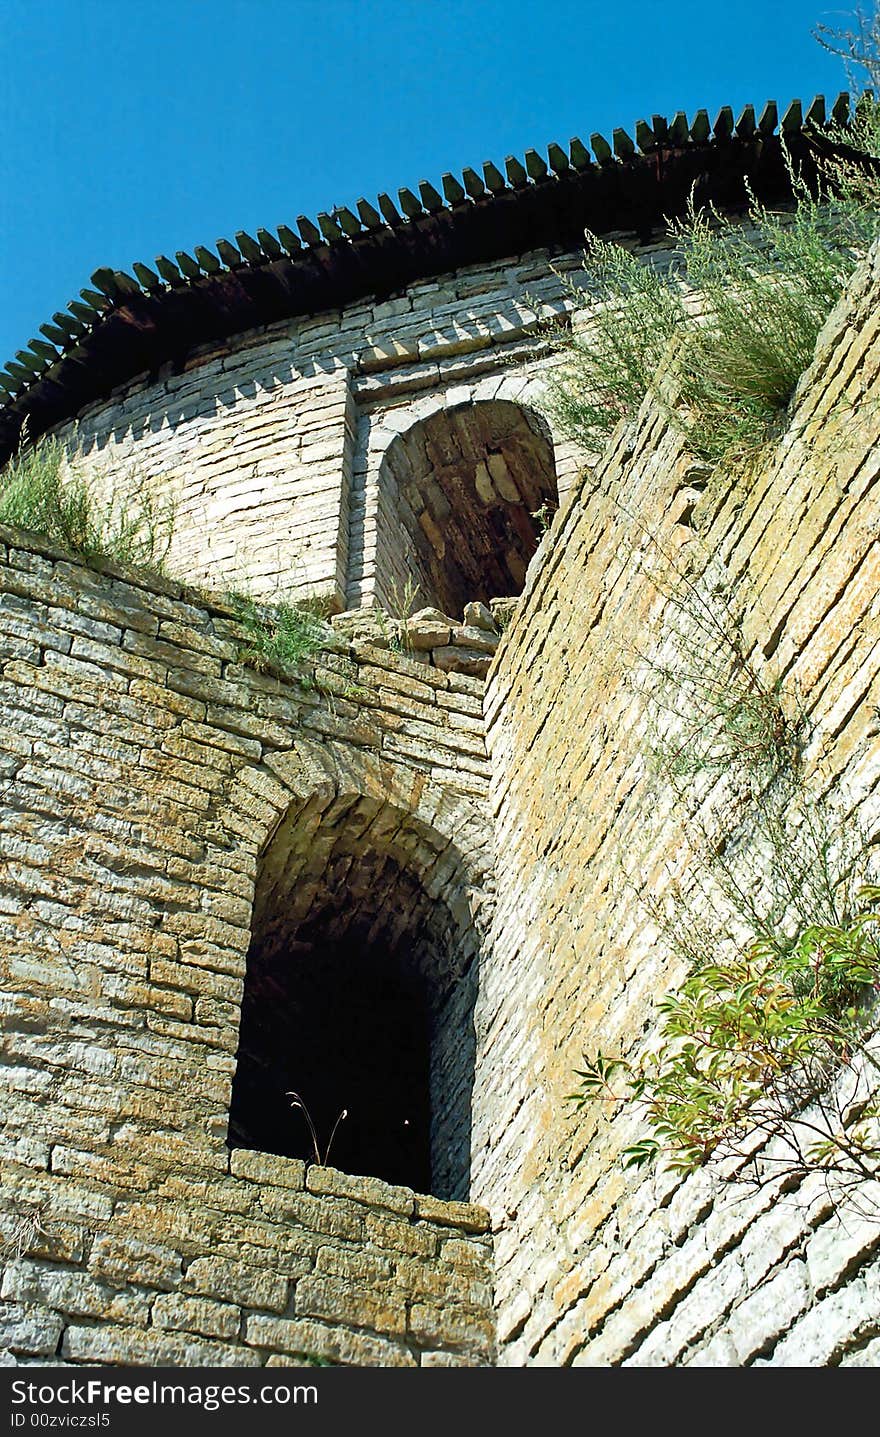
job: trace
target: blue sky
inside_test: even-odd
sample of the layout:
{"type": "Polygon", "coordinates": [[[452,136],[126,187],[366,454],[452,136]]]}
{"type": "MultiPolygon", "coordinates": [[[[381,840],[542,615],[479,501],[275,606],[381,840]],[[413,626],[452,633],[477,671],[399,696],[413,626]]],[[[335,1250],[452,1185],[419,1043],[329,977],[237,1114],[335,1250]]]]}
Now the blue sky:
{"type": "Polygon", "coordinates": [[[712,118],[721,106],[835,94],[847,84],[840,64],[810,37],[815,24],[846,25],[849,16],[819,0],[726,0],[726,4],[547,0],[0,0],[0,365],[73,297],[100,265],[123,268],[243,230],[269,227],[376,194],[490,159],[501,165],[506,155],[632,124],[640,116],[706,107],[712,118]]]}

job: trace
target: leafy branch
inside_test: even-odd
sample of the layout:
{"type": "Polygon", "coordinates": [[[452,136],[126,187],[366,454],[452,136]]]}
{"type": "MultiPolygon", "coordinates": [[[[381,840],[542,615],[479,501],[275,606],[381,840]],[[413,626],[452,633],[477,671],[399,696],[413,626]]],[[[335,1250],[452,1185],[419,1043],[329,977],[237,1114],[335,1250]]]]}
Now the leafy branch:
{"type": "Polygon", "coordinates": [[[857,912],[846,924],[816,924],[803,928],[790,945],[757,938],[728,959],[718,958],[693,968],[679,990],[660,1001],[661,1026],[654,1048],[633,1061],[596,1052],[578,1072],[579,1088],[568,1098],[581,1108],[595,1101],[638,1109],[651,1131],[623,1151],[623,1165],[638,1169],[662,1156],[671,1168],[688,1174],[713,1157],[738,1158],[737,1180],[742,1180],[742,1163],[754,1158],[755,1133],[778,1149],[772,1157],[772,1176],[782,1171],[798,1177],[815,1167],[844,1185],[872,1179],[880,1162],[880,1107],[875,1090],[880,1067],[871,1042],[876,1029],[876,1000],[880,987],[880,886],[864,885],[857,894],[857,912]],[[855,1080],[848,1088],[841,1078],[848,1073],[855,1080]]]}

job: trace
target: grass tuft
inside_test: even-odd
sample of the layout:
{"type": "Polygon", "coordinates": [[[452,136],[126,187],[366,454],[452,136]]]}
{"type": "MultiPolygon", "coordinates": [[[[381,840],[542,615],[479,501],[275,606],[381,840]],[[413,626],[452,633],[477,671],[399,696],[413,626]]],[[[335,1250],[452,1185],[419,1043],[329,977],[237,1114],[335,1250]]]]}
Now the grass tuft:
{"type": "Polygon", "coordinates": [[[286,601],[262,602],[245,593],[234,591],[225,596],[247,638],[240,655],[242,662],[262,673],[278,670],[294,670],[302,680],[302,664],[327,642],[328,626],[324,621],[304,608],[286,601]]]}
{"type": "Polygon", "coordinates": [[[126,497],[114,497],[102,502],[84,478],[69,470],[65,448],[58,439],[50,438],[20,449],[0,475],[0,523],[38,533],[65,548],[87,563],[108,559],[162,572],[173,532],[173,511],[170,505],[159,506],[142,489],[126,497]]]}
{"type": "Polygon", "coordinates": [[[859,258],[880,231],[880,185],[866,182],[864,165],[854,162],[827,170],[824,190],[817,198],[793,171],[794,210],[776,214],[752,198],[744,225],[709,209],[690,211],[670,228],[671,260],[661,271],[612,242],[589,235],[586,252],[589,288],[569,287],[569,295],[585,320],[558,341],[561,363],[549,378],[544,406],[563,432],[592,453],[600,453],[620,419],[632,417],[648,391],[655,395],[697,456],[711,464],[747,464],[778,433],[800,377],[812,358],[818,334],[859,258]]]}

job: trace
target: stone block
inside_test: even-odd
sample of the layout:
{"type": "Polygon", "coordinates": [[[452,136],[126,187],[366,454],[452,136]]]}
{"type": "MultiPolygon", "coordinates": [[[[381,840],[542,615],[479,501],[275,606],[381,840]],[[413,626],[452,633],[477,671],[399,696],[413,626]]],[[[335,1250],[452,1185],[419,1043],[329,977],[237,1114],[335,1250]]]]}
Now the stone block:
{"type": "Polygon", "coordinates": [[[425,1351],[420,1354],[419,1366],[425,1368],[454,1368],[490,1365],[488,1362],[483,1364],[465,1355],[441,1351],[425,1351]]]}
{"type": "Polygon", "coordinates": [[[17,1353],[38,1357],[50,1355],[55,1352],[63,1325],[63,1319],[59,1314],[37,1305],[12,1303],[0,1303],[0,1346],[17,1353]]]}
{"type": "Polygon", "coordinates": [[[450,1237],[442,1242],[440,1253],[443,1262],[449,1264],[457,1270],[474,1275],[490,1275],[493,1267],[491,1242],[487,1240],[479,1241],[450,1237]]]}
{"type": "Polygon", "coordinates": [[[260,1206],[275,1222],[299,1224],[303,1229],[317,1235],[329,1236],[355,1241],[363,1240],[366,1226],[380,1219],[367,1208],[344,1199],[287,1192],[281,1189],[267,1189],[260,1192],[260,1206]]]}
{"type": "Polygon", "coordinates": [[[431,1304],[414,1302],[409,1311],[408,1330],[413,1339],[422,1346],[433,1348],[462,1348],[480,1354],[489,1354],[494,1338],[494,1323],[488,1316],[472,1314],[450,1306],[439,1307],[431,1304]]]}
{"type": "Polygon", "coordinates": [[[256,1367],[261,1365],[260,1356],[246,1347],[217,1342],[194,1336],[188,1333],[117,1326],[108,1323],[89,1327],[70,1326],[65,1333],[62,1350],[64,1356],[80,1362],[133,1367],[256,1367]]]}
{"type": "Polygon", "coordinates": [[[419,352],[418,338],[414,335],[405,339],[399,338],[388,338],[368,345],[361,350],[359,356],[359,367],[366,375],[393,365],[404,363],[418,358],[419,352]]]}
{"type": "Polygon", "coordinates": [[[234,1176],[267,1186],[277,1186],[298,1191],[304,1189],[305,1165],[301,1160],[237,1148],[230,1154],[230,1170],[234,1176]]]}
{"type": "Polygon", "coordinates": [[[166,1293],[155,1299],[152,1310],[152,1323],[157,1328],[180,1329],[210,1337],[234,1339],[238,1336],[241,1318],[240,1308],[228,1304],[197,1297],[189,1297],[174,1293],[166,1293]]]}
{"type": "Polygon", "coordinates": [[[485,678],[489,670],[492,656],[481,649],[452,645],[432,649],[432,660],[435,666],[443,672],[478,678],[485,678]]]}
{"type": "Polygon", "coordinates": [[[88,1274],[65,1268],[21,1261],[12,1263],[6,1268],[0,1292],[4,1299],[50,1307],[66,1313],[143,1326],[148,1322],[150,1307],[149,1296],[142,1292],[112,1288],[96,1280],[88,1274]]]}
{"type": "Polygon", "coordinates": [[[416,1199],[416,1216],[420,1219],[444,1226],[455,1227],[467,1232],[480,1234],[489,1232],[491,1226],[489,1213],[486,1209],[475,1204],[439,1199],[429,1195],[419,1195],[416,1199]]]}
{"type": "Polygon", "coordinates": [[[376,1178],[352,1176],[331,1168],[311,1164],[306,1173],[306,1188],[313,1193],[347,1197],[357,1202],[384,1209],[403,1216],[411,1216],[415,1208],[415,1198],[411,1189],[387,1184],[376,1178]]]}
{"type": "Polygon", "coordinates": [[[735,1251],[710,1269],[673,1311],[668,1321],[659,1325],[630,1361],[644,1365],[649,1353],[667,1364],[672,1364],[710,1328],[716,1324],[745,1290],[746,1285],[742,1267],[735,1251]]]}
{"type": "Polygon", "coordinates": [[[405,631],[407,647],[421,651],[425,651],[451,644],[452,621],[442,619],[425,618],[420,614],[412,617],[406,621],[405,631]]]}
{"type": "Polygon", "coordinates": [[[133,1282],[156,1288],[173,1288],[180,1282],[182,1267],[182,1255],[171,1247],[143,1242],[137,1239],[117,1237],[113,1235],[100,1235],[95,1240],[89,1258],[88,1269],[94,1276],[107,1282],[123,1286],[133,1282]]]}
{"type": "Polygon", "coordinates": [[[361,1283],[348,1283],[323,1273],[302,1277],[296,1285],[295,1306],[297,1317],[315,1317],[357,1328],[365,1328],[387,1335],[404,1333],[407,1324],[404,1296],[394,1294],[390,1288],[376,1293],[369,1292],[361,1283]]]}
{"type": "MultiPolygon", "coordinates": [[[[301,1358],[320,1358],[343,1365],[381,1367],[416,1367],[416,1359],[404,1344],[366,1332],[348,1330],[344,1327],[330,1326],[308,1319],[290,1321],[278,1318],[247,1316],[245,1343],[301,1358]]],[[[275,1365],[270,1358],[265,1365],[275,1365]]]]}
{"type": "Polygon", "coordinates": [[[493,1294],[491,1282],[479,1279],[454,1269],[408,1257],[404,1257],[398,1260],[396,1271],[396,1284],[402,1292],[416,1298],[428,1300],[438,1305],[448,1302],[482,1314],[491,1310],[493,1294]]]}
{"type": "Polygon", "coordinates": [[[481,652],[492,656],[499,645],[500,635],[494,629],[488,630],[484,626],[470,625],[461,625],[455,627],[452,632],[452,642],[454,646],[473,652],[481,652]]]}
{"type": "Polygon", "coordinates": [[[766,1365],[773,1367],[822,1367],[831,1365],[851,1347],[857,1347],[864,1335],[874,1335],[880,1325],[880,1298],[876,1289],[869,1289],[863,1281],[857,1280],[837,1292],[831,1293],[802,1316],[766,1360],[766,1365]]]}
{"type": "Polygon", "coordinates": [[[751,1287],[756,1288],[765,1277],[784,1257],[791,1248],[803,1241],[808,1222],[808,1213],[799,1206],[783,1197],[781,1201],[765,1214],[754,1219],[743,1233],[741,1245],[742,1260],[747,1279],[751,1287]]]}
{"type": "MultiPolygon", "coordinates": [[[[481,602],[473,601],[466,604],[463,611],[463,622],[465,627],[481,629],[497,637],[498,627],[495,617],[494,609],[481,602]]],[[[497,604],[499,600],[492,600],[491,604],[497,604]]]]}
{"type": "MultiPolygon", "coordinates": [[[[816,1230],[806,1245],[806,1258],[810,1280],[817,1295],[821,1297],[829,1288],[836,1287],[849,1272],[856,1269],[880,1248],[880,1210],[848,1211],[844,1208],[816,1230]]],[[[877,1195],[865,1192],[865,1200],[876,1205],[877,1195]]]]}
{"type": "Polygon", "coordinates": [[[851,1367],[858,1367],[875,1368],[880,1366],[880,1336],[868,1342],[863,1346],[843,1356],[839,1365],[844,1368],[851,1367]]]}
{"type": "Polygon", "coordinates": [[[245,1307],[283,1312],[287,1306],[289,1286],[287,1278],[271,1270],[272,1256],[267,1252],[265,1270],[215,1256],[196,1258],[188,1265],[183,1283],[183,1288],[245,1307]]]}
{"type": "Polygon", "coordinates": [[[0,1215],[0,1247],[7,1255],[26,1256],[64,1263],[78,1264],[83,1261],[90,1232],[86,1226],[55,1222],[35,1213],[16,1213],[11,1211],[0,1215]]]}
{"type": "Polygon", "coordinates": [[[732,1340],[725,1333],[720,1333],[715,1336],[694,1354],[684,1360],[683,1365],[690,1367],[739,1367],[741,1364],[738,1352],[732,1340]]]}
{"type": "Polygon", "coordinates": [[[394,1263],[390,1254],[374,1252],[360,1247],[327,1245],[319,1248],[315,1264],[319,1272],[325,1272],[352,1283],[363,1283],[370,1287],[378,1289],[391,1280],[394,1272],[394,1263]]]}

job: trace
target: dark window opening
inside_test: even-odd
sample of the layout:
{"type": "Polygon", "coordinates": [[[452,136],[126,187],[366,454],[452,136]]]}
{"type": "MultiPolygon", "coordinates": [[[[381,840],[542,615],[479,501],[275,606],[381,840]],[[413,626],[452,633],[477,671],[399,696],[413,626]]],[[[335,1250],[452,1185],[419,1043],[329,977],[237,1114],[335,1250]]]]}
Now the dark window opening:
{"type": "Polygon", "coordinates": [[[434,414],[400,435],[390,446],[383,464],[383,481],[389,492],[389,508],[396,514],[408,544],[407,567],[423,601],[457,618],[468,601],[518,595],[523,589],[528,564],[537,549],[546,518],[557,506],[558,494],[553,444],[544,421],[509,401],[495,400],[457,406],[434,414]]]}
{"type": "Polygon", "coordinates": [[[316,830],[302,815],[282,825],[261,865],[243,1001],[237,1069],[233,1087],[228,1143],[315,1162],[315,1146],[305,1113],[288,1096],[296,1092],[314,1126],[319,1159],[334,1167],[449,1198],[468,1197],[470,1158],[470,1109],[475,1043],[472,1014],[476,975],[475,942],[472,928],[453,917],[446,895],[454,895],[457,881],[446,842],[376,801],[351,800],[344,814],[333,808],[316,830]]]}
{"type": "Polygon", "coordinates": [[[318,1148],[322,1161],[331,1138],[327,1163],[339,1169],[427,1191],[431,1186],[430,1123],[429,1024],[423,985],[382,969],[384,952],[364,946],[309,951],[307,963],[265,966],[250,988],[242,1016],[241,1051],[231,1116],[233,1133],[241,1145],[314,1161],[314,1148],[306,1116],[286,1095],[292,1090],[301,1097],[316,1131],[318,1148]]]}

